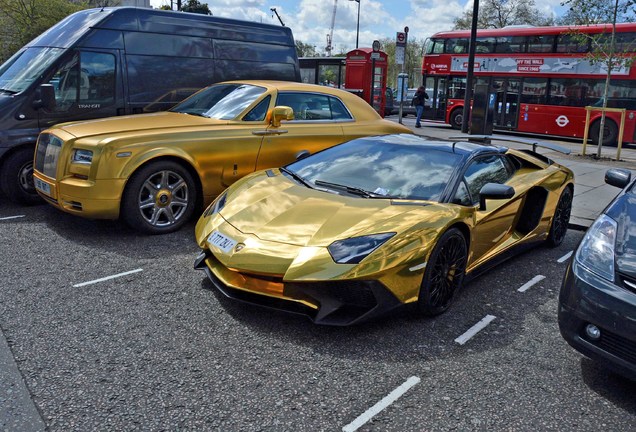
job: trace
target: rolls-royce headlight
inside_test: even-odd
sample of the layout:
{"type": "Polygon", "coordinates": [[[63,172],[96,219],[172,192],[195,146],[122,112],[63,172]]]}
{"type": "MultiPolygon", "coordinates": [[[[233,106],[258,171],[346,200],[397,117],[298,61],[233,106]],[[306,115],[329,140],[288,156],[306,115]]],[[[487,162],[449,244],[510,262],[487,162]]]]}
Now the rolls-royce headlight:
{"type": "Polygon", "coordinates": [[[93,156],[93,152],[89,150],[81,149],[74,149],[72,159],[73,164],[74,163],[85,164],[91,164],[92,162],[93,156]]]}
{"type": "Polygon", "coordinates": [[[384,233],[339,240],[334,242],[328,246],[328,250],[334,261],[341,264],[358,264],[367,256],[383,244],[389,239],[395,235],[395,233],[384,233]]]}

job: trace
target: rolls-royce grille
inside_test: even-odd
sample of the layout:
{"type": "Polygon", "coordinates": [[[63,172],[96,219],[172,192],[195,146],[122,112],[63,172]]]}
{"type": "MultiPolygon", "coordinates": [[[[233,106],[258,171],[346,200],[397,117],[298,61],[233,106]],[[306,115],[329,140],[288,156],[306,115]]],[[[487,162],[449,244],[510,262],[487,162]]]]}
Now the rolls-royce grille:
{"type": "Polygon", "coordinates": [[[62,145],[62,141],[54,135],[48,134],[41,134],[38,139],[35,161],[35,169],[45,175],[52,178],[56,178],[56,170],[60,151],[62,145]]]}

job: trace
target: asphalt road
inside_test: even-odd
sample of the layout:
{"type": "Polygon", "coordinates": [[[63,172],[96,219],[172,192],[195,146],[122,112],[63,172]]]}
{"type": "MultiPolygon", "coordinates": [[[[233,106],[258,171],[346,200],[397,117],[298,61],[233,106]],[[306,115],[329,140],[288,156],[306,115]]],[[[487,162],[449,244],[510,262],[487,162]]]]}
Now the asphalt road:
{"type": "MultiPolygon", "coordinates": [[[[0,326],[25,387],[26,402],[32,401],[36,418],[30,426],[55,431],[118,430],[321,431],[358,430],[368,431],[531,430],[623,431],[636,429],[636,384],[618,377],[579,355],[560,338],[556,318],[558,292],[565,265],[557,261],[574,248],[583,233],[570,230],[564,244],[556,249],[538,247],[501,265],[467,285],[453,309],[436,319],[421,318],[406,309],[378,321],[350,328],[317,327],[306,319],[235,303],[222,297],[192,264],[198,250],[193,238],[193,224],[174,234],[151,237],[138,235],[119,222],[90,221],[66,215],[46,205],[24,208],[0,200],[0,205],[1,266],[0,326]],[[485,318],[492,321],[462,345],[455,340],[485,318]],[[89,284],[83,284],[127,271],[128,275],[89,284]]],[[[12,430],[20,410],[7,404],[25,403],[17,388],[12,397],[0,399],[0,430],[12,430]]]]}

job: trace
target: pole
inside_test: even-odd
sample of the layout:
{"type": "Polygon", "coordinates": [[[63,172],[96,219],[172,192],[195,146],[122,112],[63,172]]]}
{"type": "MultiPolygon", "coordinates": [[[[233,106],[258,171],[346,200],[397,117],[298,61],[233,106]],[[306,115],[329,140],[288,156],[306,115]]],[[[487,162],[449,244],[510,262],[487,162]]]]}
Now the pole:
{"type": "MultiPolygon", "coordinates": [[[[404,82],[404,77],[402,76],[401,84],[400,101],[399,111],[398,118],[398,123],[403,124],[402,120],[403,118],[403,102],[405,93],[404,82]]],[[[401,74],[404,74],[407,53],[407,49],[408,35],[409,28],[407,25],[404,29],[405,36],[404,49],[404,60],[401,66],[401,74]]]]}
{"type": "Polygon", "coordinates": [[[359,33],[360,15],[360,1],[362,0],[354,0],[358,2],[357,19],[356,38],[356,49],[358,49],[359,43],[359,33]]]}
{"type": "Polygon", "coordinates": [[[468,65],[464,103],[463,115],[461,133],[468,133],[468,128],[472,95],[473,85],[472,86],[474,71],[474,67],[475,49],[477,28],[478,18],[479,0],[474,0],[470,39],[469,46],[469,52],[468,65]]]}

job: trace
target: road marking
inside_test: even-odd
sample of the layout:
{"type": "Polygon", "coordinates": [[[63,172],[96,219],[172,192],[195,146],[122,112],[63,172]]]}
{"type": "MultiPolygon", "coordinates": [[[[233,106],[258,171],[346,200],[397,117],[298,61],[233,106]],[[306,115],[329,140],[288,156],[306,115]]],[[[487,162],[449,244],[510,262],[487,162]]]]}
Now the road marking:
{"type": "Polygon", "coordinates": [[[140,268],[134,270],[102,278],[73,285],[73,287],[80,287],[105,281],[121,277],[139,272],[143,271],[144,270],[140,268]]]}
{"type": "Polygon", "coordinates": [[[4,217],[0,218],[0,221],[21,218],[25,217],[25,215],[15,215],[17,216],[4,217]]]}
{"type": "Polygon", "coordinates": [[[384,398],[357,418],[351,423],[342,428],[342,432],[351,432],[355,431],[370,420],[370,419],[389,406],[404,394],[411,388],[420,382],[420,378],[415,376],[410,377],[410,378],[384,398]]]}
{"type": "Polygon", "coordinates": [[[571,251],[569,252],[557,260],[558,263],[562,263],[566,261],[572,256],[573,252],[574,251],[571,251]]]}
{"type": "Polygon", "coordinates": [[[462,345],[464,344],[493,321],[496,317],[492,315],[488,315],[480,321],[463,334],[454,340],[459,344],[462,345]]]}
{"type": "Polygon", "coordinates": [[[518,292],[524,292],[537,283],[545,279],[546,277],[542,275],[538,275],[523,285],[518,289],[518,292]]]}

